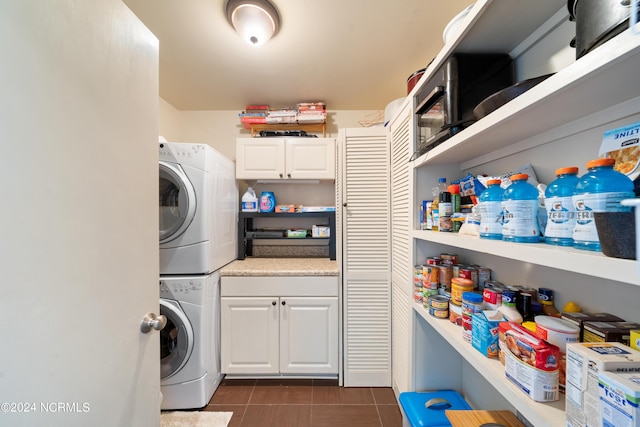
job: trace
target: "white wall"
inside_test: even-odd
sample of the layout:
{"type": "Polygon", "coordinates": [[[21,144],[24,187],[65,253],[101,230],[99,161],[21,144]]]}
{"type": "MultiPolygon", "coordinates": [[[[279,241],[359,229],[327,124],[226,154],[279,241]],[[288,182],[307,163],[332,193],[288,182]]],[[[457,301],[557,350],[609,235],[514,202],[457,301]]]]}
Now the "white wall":
{"type": "MultiPolygon", "coordinates": [[[[159,132],[169,141],[195,142],[208,144],[230,158],[235,161],[235,138],[244,137],[250,136],[250,132],[241,125],[238,115],[241,111],[180,111],[164,100],[160,98],[159,132]]],[[[327,137],[337,137],[339,128],[363,127],[359,122],[369,122],[380,116],[382,112],[374,110],[342,110],[338,111],[328,111],[327,118],[327,137]]]]}

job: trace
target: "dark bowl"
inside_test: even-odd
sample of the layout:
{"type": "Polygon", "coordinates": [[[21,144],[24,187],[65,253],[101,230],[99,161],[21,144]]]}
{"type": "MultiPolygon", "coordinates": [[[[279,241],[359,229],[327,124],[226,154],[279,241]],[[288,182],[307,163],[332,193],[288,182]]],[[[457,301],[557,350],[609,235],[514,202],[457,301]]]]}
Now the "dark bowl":
{"type": "Polygon", "coordinates": [[[630,212],[595,212],[594,217],[602,252],[607,256],[611,257],[629,259],[636,259],[636,242],[635,215],[633,211],[630,212]]]}

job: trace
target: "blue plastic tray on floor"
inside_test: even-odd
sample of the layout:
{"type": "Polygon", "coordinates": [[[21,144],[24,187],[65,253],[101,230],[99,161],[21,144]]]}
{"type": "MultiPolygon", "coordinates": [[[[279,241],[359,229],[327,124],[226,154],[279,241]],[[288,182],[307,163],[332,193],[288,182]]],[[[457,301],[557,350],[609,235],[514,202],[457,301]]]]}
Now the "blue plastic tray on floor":
{"type": "Polygon", "coordinates": [[[446,410],[471,410],[471,407],[459,393],[453,390],[442,390],[431,392],[405,392],[400,394],[399,399],[402,409],[407,419],[410,423],[412,427],[452,427],[445,413],[446,410]]]}

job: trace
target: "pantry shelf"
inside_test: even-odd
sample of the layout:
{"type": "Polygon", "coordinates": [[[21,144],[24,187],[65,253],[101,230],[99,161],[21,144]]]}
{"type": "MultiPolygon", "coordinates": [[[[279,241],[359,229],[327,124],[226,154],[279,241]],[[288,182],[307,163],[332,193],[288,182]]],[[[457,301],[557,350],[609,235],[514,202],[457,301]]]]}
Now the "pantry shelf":
{"type": "Polygon", "coordinates": [[[519,243],[507,242],[496,240],[481,239],[476,237],[452,233],[436,232],[425,230],[413,230],[413,238],[489,254],[505,258],[592,276],[640,286],[636,261],[609,257],[601,253],[545,244],[519,243]]]}
{"type": "Polygon", "coordinates": [[[284,212],[280,213],[268,212],[239,212],[238,237],[238,259],[241,260],[247,256],[251,256],[253,252],[253,246],[252,242],[255,240],[277,240],[281,241],[285,240],[289,241],[293,244],[303,241],[328,241],[329,251],[329,257],[332,261],[336,259],[336,223],[334,211],[323,211],[319,212],[284,212]],[[318,218],[326,220],[329,226],[329,237],[308,237],[304,238],[274,237],[273,236],[267,237],[247,236],[247,233],[255,230],[254,220],[261,218],[318,218]]]}
{"type": "MultiPolygon", "coordinates": [[[[445,341],[454,348],[456,352],[469,363],[492,385],[501,392],[505,399],[515,405],[516,409],[530,422],[536,426],[560,427],[565,425],[565,402],[563,394],[559,401],[543,403],[533,401],[526,396],[523,391],[506,378],[504,367],[498,359],[489,359],[472,347],[472,345],[463,339],[461,327],[457,326],[446,319],[441,319],[431,316],[421,303],[413,302],[413,311],[420,318],[416,321],[425,321],[445,341]]],[[[428,345],[434,346],[438,344],[430,341],[428,345]]]]}

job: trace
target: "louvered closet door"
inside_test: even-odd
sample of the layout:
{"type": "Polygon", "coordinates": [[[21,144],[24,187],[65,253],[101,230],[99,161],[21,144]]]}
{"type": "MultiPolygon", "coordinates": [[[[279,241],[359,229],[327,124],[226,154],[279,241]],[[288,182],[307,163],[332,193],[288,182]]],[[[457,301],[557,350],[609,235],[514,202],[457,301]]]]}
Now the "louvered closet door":
{"type": "Polygon", "coordinates": [[[412,269],[410,251],[411,240],[409,235],[411,204],[411,195],[409,181],[411,176],[409,159],[411,155],[410,147],[411,117],[411,110],[409,105],[390,125],[391,151],[391,188],[392,248],[391,274],[392,286],[392,359],[393,387],[397,394],[409,390],[410,384],[410,364],[409,353],[411,349],[409,335],[412,310],[410,305],[412,288],[410,273],[412,269]]]}
{"type": "Polygon", "coordinates": [[[342,250],[343,280],[344,386],[391,386],[391,332],[390,243],[389,178],[390,174],[389,147],[386,127],[361,129],[341,129],[341,190],[339,194],[341,198],[342,250]]]}

